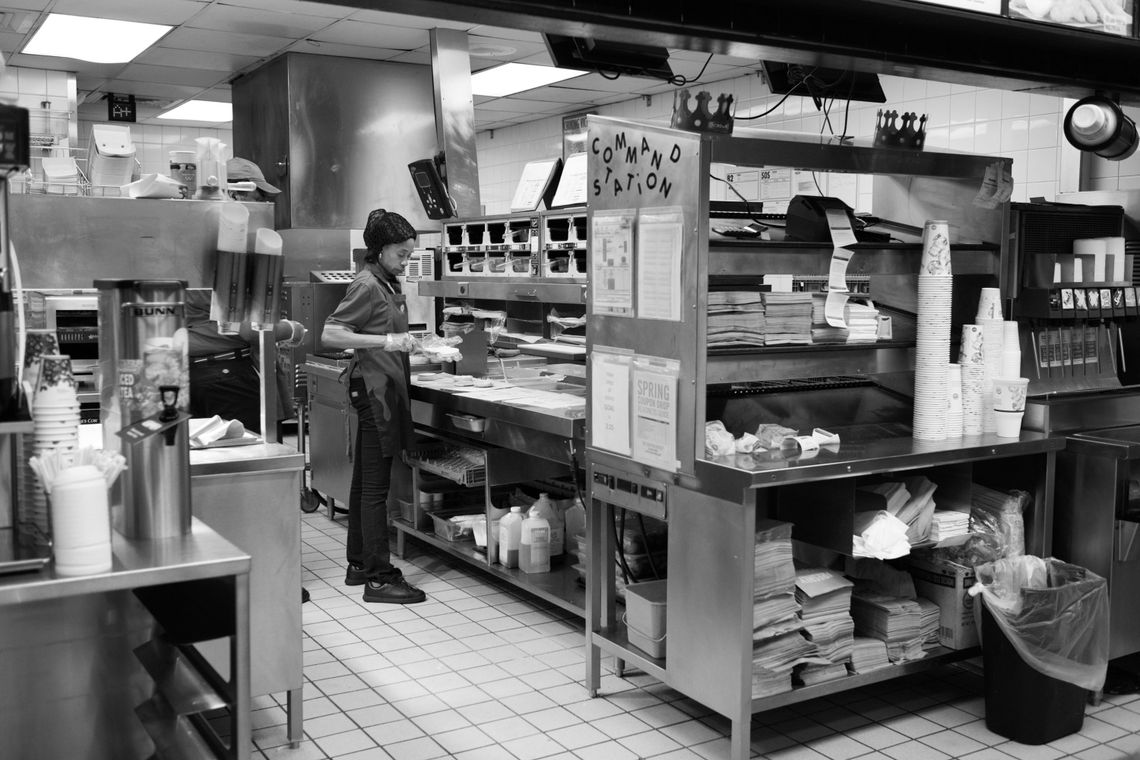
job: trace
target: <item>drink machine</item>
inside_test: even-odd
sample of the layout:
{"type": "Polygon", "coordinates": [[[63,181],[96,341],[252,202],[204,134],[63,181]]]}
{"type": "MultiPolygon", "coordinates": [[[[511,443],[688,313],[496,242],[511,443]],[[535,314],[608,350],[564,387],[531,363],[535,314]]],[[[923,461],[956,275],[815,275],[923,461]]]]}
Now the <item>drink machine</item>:
{"type": "Polygon", "coordinates": [[[99,295],[99,359],[101,376],[100,405],[105,450],[123,453],[127,467],[111,492],[117,529],[128,538],[151,539],[171,537],[190,532],[189,432],[186,423],[189,418],[188,341],[184,308],[186,282],[177,280],[106,279],[94,281],[99,295]]]}

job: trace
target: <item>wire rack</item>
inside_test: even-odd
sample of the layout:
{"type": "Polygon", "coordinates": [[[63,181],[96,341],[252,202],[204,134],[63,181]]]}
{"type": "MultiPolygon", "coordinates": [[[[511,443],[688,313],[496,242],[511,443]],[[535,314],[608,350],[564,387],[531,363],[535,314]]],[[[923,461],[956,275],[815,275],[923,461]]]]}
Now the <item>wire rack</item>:
{"type": "Polygon", "coordinates": [[[486,463],[485,452],[478,448],[450,445],[435,445],[408,452],[406,456],[409,465],[445,478],[464,486],[472,486],[483,485],[486,481],[486,463]]]}

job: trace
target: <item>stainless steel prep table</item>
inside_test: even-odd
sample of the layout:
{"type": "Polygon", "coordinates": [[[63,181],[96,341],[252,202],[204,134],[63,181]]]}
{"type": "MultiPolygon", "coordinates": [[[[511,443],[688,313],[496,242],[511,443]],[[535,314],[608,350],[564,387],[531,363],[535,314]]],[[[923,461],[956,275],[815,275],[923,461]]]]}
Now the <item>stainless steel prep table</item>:
{"type": "Polygon", "coordinates": [[[891,678],[974,654],[975,650],[936,649],[921,660],[761,698],[751,697],[751,660],[754,538],[759,517],[773,517],[796,524],[795,538],[838,550],[844,542],[850,555],[855,481],[862,476],[908,471],[928,474],[939,468],[970,467],[970,476],[1023,488],[1034,495],[1034,512],[1026,518],[1027,553],[1048,553],[1051,540],[1053,474],[1057,452],[1065,447],[1065,438],[1024,431],[1018,441],[990,435],[927,442],[881,430],[862,435],[850,429],[836,450],[823,450],[813,458],[794,456],[755,460],[750,454],[696,462],[696,478],[666,479],[652,472],[642,479],[629,475],[618,459],[594,451],[588,474],[592,490],[588,521],[588,576],[592,579],[587,620],[587,686],[595,695],[600,685],[600,656],[607,654],[634,665],[732,720],[732,758],[748,757],[748,725],[754,713],[891,678]],[[629,644],[625,626],[615,611],[614,535],[602,527],[612,525],[616,507],[624,507],[669,521],[667,658],[653,659],[629,644]],[[644,498],[647,489],[661,495],[658,501],[644,498]]]}
{"type": "Polygon", "coordinates": [[[50,569],[0,577],[0,607],[4,608],[0,633],[0,671],[5,675],[0,690],[0,757],[78,757],[115,759],[142,755],[148,743],[135,707],[154,693],[155,686],[130,652],[147,639],[152,621],[130,592],[162,586],[180,604],[181,590],[203,581],[221,579],[229,593],[214,600],[233,609],[229,670],[228,699],[231,717],[232,757],[245,760],[250,754],[249,585],[250,557],[196,518],[188,535],[165,539],[135,542],[112,533],[113,569],[107,573],[78,577],[59,577],[50,569]]]}
{"type": "MultiPolygon", "coordinates": [[[[578,459],[584,439],[584,409],[556,409],[519,406],[470,397],[452,389],[425,387],[414,378],[411,389],[413,420],[419,433],[435,438],[481,449],[485,459],[485,477],[480,487],[487,523],[488,544],[493,551],[497,538],[492,528],[490,507],[493,487],[563,476],[580,466],[578,459]],[[479,431],[456,426],[457,414],[477,418],[479,431]]],[[[585,593],[578,583],[576,571],[568,565],[557,566],[547,573],[529,574],[487,561],[487,555],[476,551],[472,543],[448,541],[400,517],[392,522],[397,530],[397,554],[403,555],[405,535],[410,535],[566,610],[580,616],[585,615],[585,593]]],[[[550,380],[543,388],[583,397],[583,385],[550,380]]],[[[419,472],[413,467],[413,499],[418,492],[419,472]]]]}
{"type": "MultiPolygon", "coordinates": [[[[250,555],[250,637],[257,645],[250,658],[252,696],[287,692],[288,736],[294,747],[302,740],[303,674],[301,600],[300,493],[304,456],[291,446],[275,443],[192,450],[190,454],[192,513],[250,555]]],[[[216,662],[225,652],[209,648],[207,652],[216,662]]]]}

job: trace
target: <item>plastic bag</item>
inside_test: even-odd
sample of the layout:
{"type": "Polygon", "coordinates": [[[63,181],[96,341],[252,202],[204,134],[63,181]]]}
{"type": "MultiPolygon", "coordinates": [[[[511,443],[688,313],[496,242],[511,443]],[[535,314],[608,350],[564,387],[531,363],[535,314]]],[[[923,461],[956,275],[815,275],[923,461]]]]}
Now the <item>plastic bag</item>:
{"type": "Polygon", "coordinates": [[[463,340],[460,336],[441,337],[434,335],[427,335],[420,341],[419,350],[431,362],[454,362],[462,359],[461,353],[457,347],[463,340]]]}
{"type": "Polygon", "coordinates": [[[976,567],[977,582],[968,592],[973,596],[981,595],[988,611],[1007,639],[1027,664],[1042,674],[1093,691],[1102,690],[1107,669],[1109,642],[1107,585],[1105,580],[1087,569],[1052,558],[1044,559],[1032,555],[1005,558],[976,567]]]}
{"type": "Polygon", "coordinates": [[[1026,491],[1014,490],[1004,493],[975,484],[971,502],[970,521],[970,533],[993,534],[1001,540],[1001,557],[1011,557],[1023,555],[1025,550],[1024,525],[1024,512],[1032,501],[1032,497],[1026,491]]]}

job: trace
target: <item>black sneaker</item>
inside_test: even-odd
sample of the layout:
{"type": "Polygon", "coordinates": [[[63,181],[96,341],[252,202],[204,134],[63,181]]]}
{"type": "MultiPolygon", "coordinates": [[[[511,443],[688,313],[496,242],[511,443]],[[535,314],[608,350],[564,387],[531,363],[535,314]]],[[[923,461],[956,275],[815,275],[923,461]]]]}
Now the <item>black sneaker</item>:
{"type": "Polygon", "coordinates": [[[426,597],[424,592],[411,586],[402,576],[398,580],[384,582],[371,579],[367,581],[363,594],[363,601],[373,603],[412,604],[425,601],[426,597]]]}
{"type": "Polygon", "coordinates": [[[349,562],[346,574],[345,585],[350,586],[356,586],[363,585],[367,580],[366,574],[362,565],[349,562]]]}

